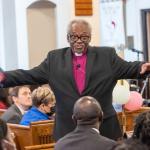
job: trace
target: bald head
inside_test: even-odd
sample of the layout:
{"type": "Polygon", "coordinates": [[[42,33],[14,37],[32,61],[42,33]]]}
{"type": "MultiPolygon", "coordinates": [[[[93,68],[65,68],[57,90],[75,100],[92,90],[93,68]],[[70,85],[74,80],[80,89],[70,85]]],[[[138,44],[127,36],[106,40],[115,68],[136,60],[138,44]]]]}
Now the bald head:
{"type": "Polygon", "coordinates": [[[89,96],[85,96],[81,98],[75,103],[73,113],[73,115],[77,122],[79,122],[83,124],[90,123],[90,124],[94,124],[98,121],[102,122],[103,113],[100,105],[95,98],[89,96]]]}

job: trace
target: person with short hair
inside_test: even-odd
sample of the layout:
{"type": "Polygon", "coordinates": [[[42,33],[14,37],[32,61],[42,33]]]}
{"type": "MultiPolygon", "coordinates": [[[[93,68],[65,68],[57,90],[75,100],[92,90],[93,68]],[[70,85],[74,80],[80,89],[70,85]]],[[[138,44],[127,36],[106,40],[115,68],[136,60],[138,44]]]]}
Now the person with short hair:
{"type": "Polygon", "coordinates": [[[26,111],[28,110],[31,105],[32,107],[31,91],[29,87],[30,86],[17,86],[13,88],[10,93],[9,92],[11,98],[14,103],[14,104],[9,107],[3,114],[1,117],[2,119],[8,123],[10,123],[19,124],[25,112],[26,111]]]}
{"type": "Polygon", "coordinates": [[[52,116],[52,110],[55,105],[55,98],[54,93],[49,89],[51,88],[45,87],[39,87],[32,92],[32,97],[33,105],[31,109],[26,113],[24,115],[20,123],[22,125],[28,125],[26,126],[30,125],[31,122],[34,122],[44,120],[48,120],[53,118],[49,118],[52,116]]]}
{"type": "Polygon", "coordinates": [[[116,142],[101,135],[100,136],[99,128],[102,122],[103,118],[103,113],[101,107],[95,98],[88,96],[84,96],[77,100],[74,106],[73,112],[73,116],[72,117],[76,125],[76,126],[75,130],[70,133],[69,133],[59,140],[57,142],[55,146],[55,150],[80,150],[78,149],[85,150],[101,150],[99,149],[106,150],[110,150],[116,143],[116,142]]]}

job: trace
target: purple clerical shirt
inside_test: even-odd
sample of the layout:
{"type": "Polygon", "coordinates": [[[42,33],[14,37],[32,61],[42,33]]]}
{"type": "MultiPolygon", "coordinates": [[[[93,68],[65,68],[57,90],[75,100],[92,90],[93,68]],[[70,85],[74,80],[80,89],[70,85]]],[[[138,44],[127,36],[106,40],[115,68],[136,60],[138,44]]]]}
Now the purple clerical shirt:
{"type": "Polygon", "coordinates": [[[74,54],[73,57],[73,71],[74,77],[76,84],[77,87],[80,94],[82,93],[85,87],[86,70],[86,66],[87,56],[85,52],[84,54],[80,56],[80,55],[78,56],[74,54]]]}

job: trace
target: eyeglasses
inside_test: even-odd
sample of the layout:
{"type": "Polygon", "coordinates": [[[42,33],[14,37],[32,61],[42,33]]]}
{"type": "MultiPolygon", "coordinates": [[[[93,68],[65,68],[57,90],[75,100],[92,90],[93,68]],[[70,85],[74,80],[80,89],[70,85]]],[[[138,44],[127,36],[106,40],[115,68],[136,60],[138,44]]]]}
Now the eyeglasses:
{"type": "Polygon", "coordinates": [[[81,41],[86,43],[87,42],[90,40],[90,36],[86,35],[82,35],[80,36],[72,34],[70,34],[68,35],[71,42],[75,42],[78,41],[79,38],[81,41]]]}

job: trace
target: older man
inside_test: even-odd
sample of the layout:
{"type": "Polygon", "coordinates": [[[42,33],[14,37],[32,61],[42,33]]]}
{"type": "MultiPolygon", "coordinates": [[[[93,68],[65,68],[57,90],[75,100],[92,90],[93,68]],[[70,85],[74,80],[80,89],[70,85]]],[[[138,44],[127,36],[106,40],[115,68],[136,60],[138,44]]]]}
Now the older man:
{"type": "Polygon", "coordinates": [[[118,79],[136,78],[140,78],[150,71],[150,63],[132,62],[127,62],[118,57],[114,49],[109,47],[93,47],[89,46],[91,39],[91,28],[87,21],[81,20],[73,20],[68,27],[67,39],[71,46],[49,52],[47,58],[38,66],[30,70],[22,70],[8,71],[1,74],[1,86],[6,87],[13,86],[23,84],[44,84],[49,83],[56,97],[56,117],[55,136],[56,140],[57,140],[75,128],[75,126],[71,118],[72,114],[73,106],[77,99],[83,96],[88,95],[96,98],[101,105],[102,109],[104,113],[104,120],[101,126],[101,134],[108,137],[113,139],[117,139],[122,136],[122,135],[116,113],[112,105],[112,92],[115,85],[118,79]]]}

